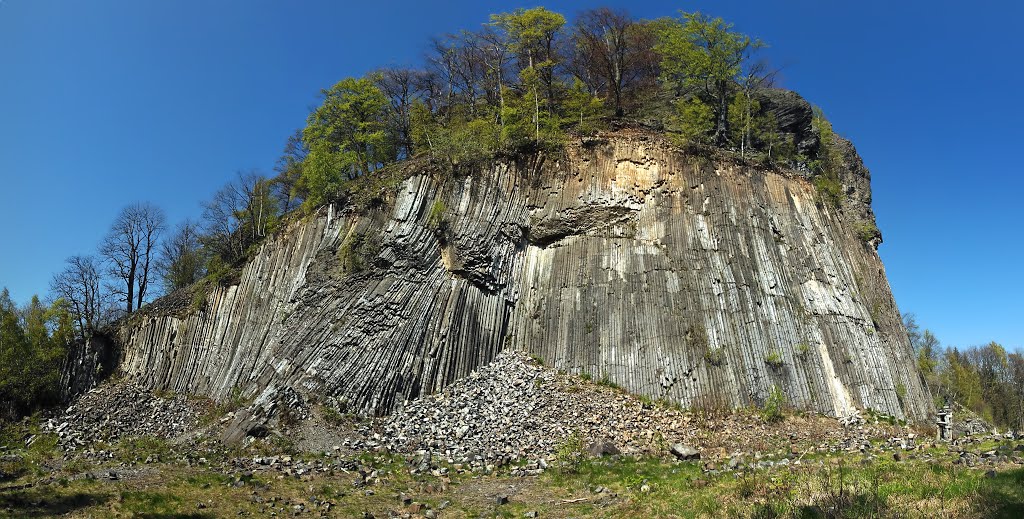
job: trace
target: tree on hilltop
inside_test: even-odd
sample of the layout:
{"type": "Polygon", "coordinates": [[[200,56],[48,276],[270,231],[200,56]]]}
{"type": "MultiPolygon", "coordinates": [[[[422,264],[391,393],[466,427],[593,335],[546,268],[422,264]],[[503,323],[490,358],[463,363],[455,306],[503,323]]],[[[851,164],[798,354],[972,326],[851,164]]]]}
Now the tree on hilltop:
{"type": "Polygon", "coordinates": [[[700,102],[708,104],[713,115],[713,133],[710,140],[716,145],[724,145],[729,137],[729,105],[732,91],[745,76],[745,67],[751,63],[752,53],[765,46],[761,41],[732,30],[733,24],[727,23],[720,18],[711,18],[699,12],[685,13],[678,19],[660,19],[657,24],[659,39],[656,49],[661,55],[662,79],[666,86],[679,94],[688,94],[698,97],[700,102]]]}
{"type": "Polygon", "coordinates": [[[131,313],[142,306],[149,287],[155,255],[155,249],[165,225],[165,217],[163,211],[157,207],[147,203],[136,203],[123,208],[116,218],[100,246],[100,255],[108,261],[110,274],[119,281],[122,287],[116,291],[124,300],[126,313],[131,313]]]}
{"type": "Polygon", "coordinates": [[[388,100],[371,78],[346,78],[324,91],[325,101],[309,116],[307,125],[303,133],[303,139],[310,150],[303,164],[301,183],[308,193],[307,203],[317,205],[339,195],[345,182],[379,169],[386,162],[391,154],[388,148],[390,144],[384,121],[388,100]]]}

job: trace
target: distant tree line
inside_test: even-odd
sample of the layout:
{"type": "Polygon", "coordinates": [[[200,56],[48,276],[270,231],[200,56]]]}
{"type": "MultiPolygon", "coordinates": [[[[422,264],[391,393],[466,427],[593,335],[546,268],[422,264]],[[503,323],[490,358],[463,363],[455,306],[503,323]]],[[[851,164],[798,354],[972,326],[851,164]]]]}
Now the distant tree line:
{"type": "Polygon", "coordinates": [[[903,319],[916,355],[919,371],[938,407],[950,402],[956,402],[997,426],[1024,432],[1024,355],[1020,352],[1009,352],[996,342],[966,348],[944,347],[931,331],[926,329],[922,331],[913,314],[904,314],[903,319]]]}

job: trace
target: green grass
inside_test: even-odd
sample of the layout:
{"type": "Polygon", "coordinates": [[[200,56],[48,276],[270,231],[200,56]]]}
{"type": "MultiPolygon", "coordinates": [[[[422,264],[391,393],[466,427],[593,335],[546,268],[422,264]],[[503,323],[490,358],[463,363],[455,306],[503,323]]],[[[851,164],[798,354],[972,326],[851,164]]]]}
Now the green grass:
{"type": "Polygon", "coordinates": [[[440,230],[445,223],[445,215],[448,209],[445,203],[441,200],[436,200],[431,206],[426,218],[426,223],[429,228],[436,230],[440,230]]]}
{"type": "MultiPolygon", "coordinates": [[[[379,472],[381,483],[368,488],[352,487],[354,473],[316,474],[300,478],[258,469],[253,477],[223,466],[225,459],[212,452],[196,453],[213,461],[199,466],[167,461],[143,465],[135,460],[167,452],[167,442],[145,437],[123,440],[111,446],[96,446],[114,451],[116,459],[98,462],[81,459],[60,467],[51,437],[41,437],[33,447],[23,448],[24,438],[39,426],[29,423],[0,431],[0,437],[33,468],[0,486],[0,517],[50,516],[97,517],[223,517],[244,514],[267,516],[269,498],[276,498],[278,517],[288,513],[281,503],[311,503],[311,498],[333,502],[332,516],[357,517],[366,512],[385,517],[390,510],[403,511],[395,496],[402,493],[436,508],[444,501],[452,502],[441,517],[520,517],[533,510],[547,517],[1024,517],[1024,467],[1004,466],[990,476],[987,467],[970,468],[951,463],[959,456],[942,445],[906,453],[902,462],[873,450],[877,455],[816,453],[802,457],[801,463],[735,471],[705,472],[705,462],[723,468],[724,459],[683,462],[663,458],[620,456],[593,458],[585,454],[586,439],[574,434],[563,441],[551,469],[537,477],[511,477],[508,468],[489,474],[451,471],[446,478],[410,473],[405,455],[364,452],[357,457],[359,463],[379,472]],[[115,470],[123,474],[120,480],[76,478],[81,472],[115,470]],[[495,505],[493,495],[516,488],[508,505],[495,505]],[[17,489],[15,484],[38,483],[33,488],[17,489]],[[262,503],[253,501],[254,492],[265,499],[262,503]]],[[[971,446],[972,451],[1012,449],[1018,442],[990,441],[971,446]]]]}
{"type": "MultiPolygon", "coordinates": [[[[501,473],[489,476],[453,474],[449,482],[427,475],[410,475],[400,456],[366,453],[359,460],[381,473],[382,485],[372,487],[373,496],[351,487],[352,474],[318,475],[309,480],[292,477],[279,478],[275,472],[259,473],[235,487],[235,477],[210,468],[159,464],[157,472],[118,481],[73,479],[16,491],[0,491],[0,517],[64,515],[114,517],[222,517],[243,512],[259,515],[261,505],[250,499],[254,492],[265,498],[275,497],[277,502],[308,503],[311,497],[333,501],[338,517],[359,516],[366,510],[376,515],[402,509],[393,496],[402,493],[436,508],[444,500],[452,503],[443,517],[520,517],[528,511],[537,511],[544,517],[1021,517],[1024,512],[1024,468],[1006,469],[989,478],[983,469],[960,467],[946,462],[902,461],[853,455],[827,455],[803,460],[804,464],[745,471],[706,473],[701,462],[680,462],[650,457],[579,458],[573,470],[555,469],[535,478],[510,477],[501,473]],[[512,485],[518,489],[507,506],[495,506],[493,494],[512,485]],[[424,493],[425,484],[447,489],[424,493]],[[595,486],[607,489],[595,494],[595,486]],[[198,502],[210,508],[198,509],[198,502]]],[[[564,444],[574,454],[582,451],[582,438],[564,444]]]]}

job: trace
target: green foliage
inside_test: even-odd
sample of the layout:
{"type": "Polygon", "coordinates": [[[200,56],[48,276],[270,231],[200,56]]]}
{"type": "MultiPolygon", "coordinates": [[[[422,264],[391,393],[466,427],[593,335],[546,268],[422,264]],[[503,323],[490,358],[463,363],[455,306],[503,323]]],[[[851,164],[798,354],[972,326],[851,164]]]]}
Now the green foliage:
{"type": "Polygon", "coordinates": [[[895,390],[898,398],[902,405],[905,402],[907,394],[907,389],[905,383],[900,382],[896,384],[895,390]]]}
{"type": "Polygon", "coordinates": [[[604,104],[601,99],[591,94],[586,88],[582,81],[575,79],[571,88],[567,92],[561,107],[565,114],[563,121],[564,125],[575,129],[577,133],[587,135],[595,133],[601,126],[601,117],[604,111],[604,104]]]}
{"type": "Polygon", "coordinates": [[[711,142],[711,132],[716,128],[713,108],[696,97],[692,97],[688,99],[681,99],[676,101],[676,121],[680,130],[679,135],[682,144],[707,144],[711,142]]]}
{"type": "Polygon", "coordinates": [[[622,387],[616,383],[611,380],[607,372],[603,372],[601,378],[597,382],[598,385],[621,391],[622,387]]]}
{"type": "Polygon", "coordinates": [[[777,130],[777,124],[773,113],[761,113],[760,103],[746,92],[739,92],[734,97],[728,108],[729,137],[732,142],[738,143],[742,152],[749,152],[755,150],[755,144],[762,143],[767,145],[768,156],[779,159],[788,154],[783,148],[783,143],[788,141],[777,130]]]}
{"type": "Polygon", "coordinates": [[[792,135],[784,134],[780,132],[774,114],[769,113],[763,116],[761,120],[761,125],[757,127],[760,133],[754,137],[760,139],[761,146],[765,152],[764,158],[768,164],[782,164],[791,163],[799,159],[793,139],[792,135]]]}
{"type": "Polygon", "coordinates": [[[208,295],[212,285],[207,280],[203,280],[192,285],[189,311],[193,313],[204,309],[208,301],[208,295]]]}
{"type": "Polygon", "coordinates": [[[171,446],[165,439],[152,436],[140,436],[138,437],[130,437],[120,440],[112,449],[120,459],[130,463],[136,463],[144,461],[150,456],[158,460],[163,460],[169,458],[173,453],[171,446]]]}
{"type": "Polygon", "coordinates": [[[0,293],[0,419],[14,419],[59,402],[60,394],[60,368],[75,333],[69,306],[63,299],[59,299],[48,307],[43,305],[37,296],[33,296],[29,304],[20,310],[14,303],[5,287],[0,293]]]}
{"type": "Polygon", "coordinates": [[[912,314],[905,314],[904,321],[910,342],[917,355],[917,364],[926,387],[939,407],[949,401],[955,402],[1000,427],[1024,430],[1024,353],[1018,352],[1010,353],[1001,345],[994,342],[964,349],[944,348],[930,330],[921,331],[912,314]]]}
{"type": "Polygon", "coordinates": [[[321,407],[321,415],[327,424],[337,427],[344,427],[350,424],[351,420],[333,407],[325,405],[321,407]]]}
{"type": "Polygon", "coordinates": [[[379,245],[372,237],[353,228],[348,233],[339,247],[337,253],[340,269],[343,274],[352,274],[360,272],[369,267],[371,261],[379,252],[379,245]]]}
{"type": "Polygon", "coordinates": [[[855,223],[855,232],[858,239],[863,242],[867,243],[875,239],[880,238],[881,234],[875,223],[872,221],[863,221],[855,223]]]}
{"type": "Polygon", "coordinates": [[[725,355],[724,348],[713,348],[707,350],[704,355],[704,358],[707,363],[713,366],[722,366],[725,362],[725,355]]]}
{"type": "Polygon", "coordinates": [[[205,416],[205,422],[211,422],[222,417],[228,413],[237,411],[248,405],[252,399],[247,399],[239,386],[233,386],[228,397],[221,400],[211,410],[209,416],[205,416]]]}
{"type": "Polygon", "coordinates": [[[187,286],[200,279],[203,275],[207,261],[206,252],[202,247],[200,241],[200,233],[197,224],[187,220],[177,226],[172,235],[166,239],[160,246],[160,257],[156,265],[157,271],[160,276],[165,292],[169,293],[187,286]]]}
{"type": "Polygon", "coordinates": [[[445,222],[445,214],[447,211],[447,206],[443,201],[439,199],[432,204],[426,218],[426,223],[428,227],[436,230],[441,229],[445,222]]]}
{"type": "Polygon", "coordinates": [[[559,118],[551,100],[543,95],[543,85],[541,75],[537,68],[525,68],[520,73],[520,83],[522,87],[522,93],[518,95],[511,94],[507,96],[502,114],[504,125],[501,134],[501,141],[503,146],[513,150],[535,146],[543,148],[551,148],[559,146],[564,138],[559,118]]]}
{"type": "Polygon", "coordinates": [[[770,389],[767,397],[761,410],[762,417],[766,422],[773,423],[781,421],[784,417],[784,413],[786,405],[786,400],[785,395],[778,387],[773,385],[770,389]]]}
{"type": "Polygon", "coordinates": [[[797,344],[795,348],[797,356],[802,359],[806,359],[810,352],[810,346],[807,342],[803,342],[797,344]]]}
{"type": "Polygon", "coordinates": [[[550,45],[566,22],[564,16],[541,7],[529,9],[520,8],[510,13],[491,14],[491,24],[503,30],[508,37],[508,46],[511,51],[530,60],[538,61],[549,57],[550,45]]]}
{"type": "Polygon", "coordinates": [[[771,351],[765,358],[765,363],[769,366],[775,369],[781,368],[784,364],[784,360],[780,351],[771,351]]]}
{"type": "Polygon", "coordinates": [[[700,93],[713,113],[714,143],[723,144],[729,136],[728,106],[732,89],[743,78],[744,66],[748,64],[752,53],[763,46],[761,42],[732,30],[733,25],[725,22],[720,18],[711,18],[699,12],[689,13],[683,12],[680,19],[660,19],[656,25],[658,42],[655,48],[661,57],[662,81],[666,87],[678,94],[686,91],[700,93]]]}
{"type": "Polygon", "coordinates": [[[461,107],[455,107],[444,118],[434,113],[420,100],[411,105],[411,134],[415,149],[426,153],[433,159],[446,165],[452,171],[461,166],[476,164],[492,156],[500,147],[502,136],[500,128],[485,111],[478,111],[475,116],[461,107]]]}
{"type": "Polygon", "coordinates": [[[839,177],[839,172],[843,162],[843,157],[835,142],[836,138],[831,124],[825,117],[820,108],[814,107],[812,122],[812,127],[818,133],[819,145],[815,159],[811,160],[808,164],[815,176],[813,181],[822,202],[835,208],[841,208],[845,197],[839,177]]]}
{"type": "Polygon", "coordinates": [[[209,259],[206,267],[207,273],[205,277],[193,284],[189,288],[191,296],[189,311],[194,312],[204,309],[208,301],[209,295],[218,287],[225,287],[238,282],[241,271],[239,267],[233,266],[227,263],[218,255],[212,255],[209,259]]]}
{"type": "Polygon", "coordinates": [[[813,178],[813,184],[817,190],[820,202],[837,209],[842,207],[844,196],[841,183],[836,175],[832,173],[823,173],[813,178]]]}
{"type": "Polygon", "coordinates": [[[346,78],[324,91],[325,101],[308,117],[308,123],[303,133],[303,139],[309,150],[301,169],[300,186],[307,194],[306,204],[312,207],[341,196],[346,181],[371,173],[393,159],[384,122],[388,99],[376,85],[373,78],[346,78]]]}
{"type": "Polygon", "coordinates": [[[490,23],[504,34],[508,50],[518,57],[519,62],[526,65],[519,72],[519,95],[506,97],[502,114],[503,121],[502,138],[505,144],[518,149],[531,141],[543,147],[560,143],[562,138],[557,114],[556,99],[558,87],[555,72],[559,59],[555,54],[556,41],[566,22],[564,16],[541,7],[529,9],[519,9],[510,13],[493,14],[490,23]]]}
{"type": "Polygon", "coordinates": [[[574,431],[562,441],[557,448],[556,453],[556,458],[559,463],[559,468],[562,473],[569,474],[574,474],[578,472],[585,458],[585,454],[583,440],[579,433],[574,431]]]}

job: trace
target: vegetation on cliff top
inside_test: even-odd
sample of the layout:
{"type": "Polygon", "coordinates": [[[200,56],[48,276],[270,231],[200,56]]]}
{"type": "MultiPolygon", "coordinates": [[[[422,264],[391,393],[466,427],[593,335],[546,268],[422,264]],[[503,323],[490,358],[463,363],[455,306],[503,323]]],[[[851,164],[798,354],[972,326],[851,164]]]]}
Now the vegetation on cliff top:
{"type": "MultiPolygon", "coordinates": [[[[799,156],[792,135],[782,130],[771,111],[763,108],[760,98],[772,86],[773,72],[756,54],[765,44],[735,31],[730,23],[696,12],[652,20],[635,20],[623,11],[601,8],[583,11],[571,25],[562,14],[540,7],[493,15],[479,30],[447,35],[433,40],[423,68],[384,68],[361,78],[346,78],[323,92],[324,102],[310,115],[300,141],[307,152],[302,160],[286,159],[289,195],[310,207],[345,197],[354,179],[377,172],[395,162],[412,157],[424,157],[452,171],[498,155],[559,147],[569,135],[590,134],[614,118],[627,118],[664,129],[681,144],[710,145],[758,156],[767,163],[804,164],[826,173],[836,160],[813,149],[810,156],[799,156]]],[[[816,120],[823,136],[832,139],[831,129],[818,110],[816,120]]]]}

